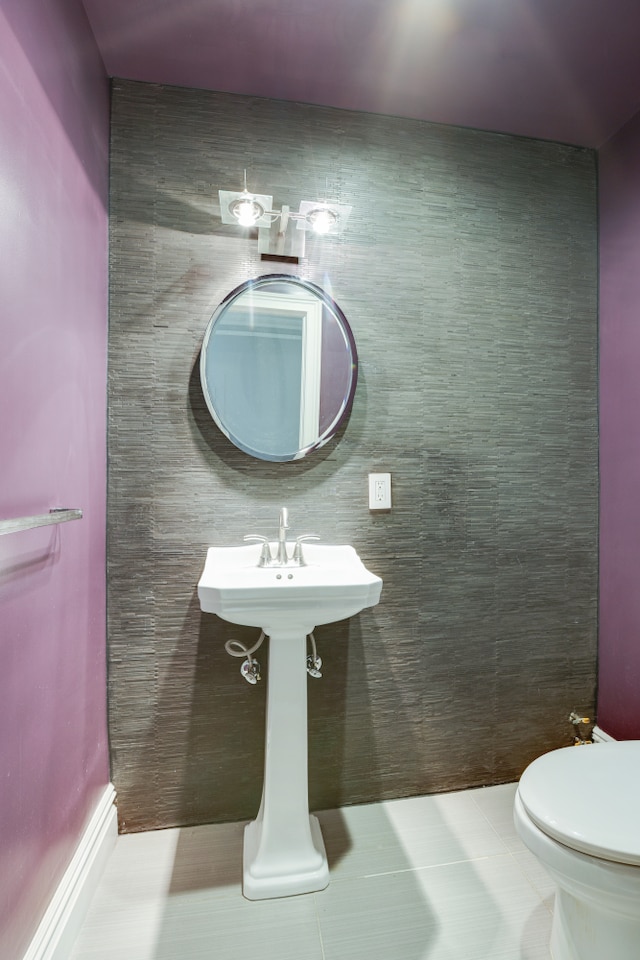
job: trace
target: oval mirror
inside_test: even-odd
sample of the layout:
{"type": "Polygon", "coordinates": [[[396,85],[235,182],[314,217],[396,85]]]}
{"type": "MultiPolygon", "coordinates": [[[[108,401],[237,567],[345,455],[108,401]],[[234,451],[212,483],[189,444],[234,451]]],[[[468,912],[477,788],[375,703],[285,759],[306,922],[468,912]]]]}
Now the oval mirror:
{"type": "Polygon", "coordinates": [[[323,290],[312,283],[287,275],[273,274],[248,281],[230,293],[213,314],[204,337],[200,368],[202,387],[208,408],[218,427],[242,451],[259,459],[284,462],[301,458],[330,440],[348,415],[355,390],[357,377],[357,354],[352,332],[340,308],[323,290]]]}

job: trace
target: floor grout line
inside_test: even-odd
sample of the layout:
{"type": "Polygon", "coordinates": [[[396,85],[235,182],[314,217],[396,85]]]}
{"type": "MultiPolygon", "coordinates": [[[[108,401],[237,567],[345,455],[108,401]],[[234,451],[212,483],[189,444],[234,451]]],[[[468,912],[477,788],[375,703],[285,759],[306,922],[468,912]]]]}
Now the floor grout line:
{"type": "Polygon", "coordinates": [[[322,931],[322,926],[320,916],[317,894],[313,893],[314,902],[314,906],[319,937],[322,956],[322,960],[326,960],[326,957],[324,945],[324,941],[322,931]]]}
{"type": "Polygon", "coordinates": [[[512,852],[505,842],[503,833],[498,828],[492,821],[478,801],[472,794],[470,798],[484,819],[508,852],[512,852]]]}
{"type": "Polygon", "coordinates": [[[397,874],[415,873],[430,870],[436,870],[442,867],[451,866],[469,862],[469,864],[504,858],[512,854],[505,846],[505,850],[495,854],[487,854],[482,856],[466,857],[451,860],[447,860],[433,864],[426,864],[419,866],[410,866],[370,873],[363,873],[345,877],[332,877],[330,883],[333,885],[341,883],[370,879],[376,877],[389,876],[397,874]]]}
{"type": "Polygon", "coordinates": [[[513,862],[527,882],[533,891],[551,915],[553,915],[553,908],[548,906],[547,902],[547,898],[543,896],[529,875],[519,862],[514,853],[510,851],[510,855],[513,862]]]}

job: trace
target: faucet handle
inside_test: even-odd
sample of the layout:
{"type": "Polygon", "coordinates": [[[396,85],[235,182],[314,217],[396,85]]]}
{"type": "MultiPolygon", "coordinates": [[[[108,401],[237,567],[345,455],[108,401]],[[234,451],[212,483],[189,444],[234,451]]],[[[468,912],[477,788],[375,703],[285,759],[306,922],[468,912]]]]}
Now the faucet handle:
{"type": "Polygon", "coordinates": [[[288,521],[288,510],[286,507],[282,507],[280,511],[279,520],[279,527],[287,530],[289,526],[288,521]]]}
{"type": "Polygon", "coordinates": [[[298,563],[301,566],[305,565],[302,549],[302,543],[305,541],[314,540],[318,540],[321,538],[316,535],[300,535],[296,540],[292,558],[293,561],[298,563]]]}
{"type": "Polygon", "coordinates": [[[271,549],[270,548],[268,538],[260,535],[246,535],[242,538],[245,542],[249,541],[260,542],[263,544],[258,564],[258,566],[265,566],[271,563],[272,559],[271,549]]]}

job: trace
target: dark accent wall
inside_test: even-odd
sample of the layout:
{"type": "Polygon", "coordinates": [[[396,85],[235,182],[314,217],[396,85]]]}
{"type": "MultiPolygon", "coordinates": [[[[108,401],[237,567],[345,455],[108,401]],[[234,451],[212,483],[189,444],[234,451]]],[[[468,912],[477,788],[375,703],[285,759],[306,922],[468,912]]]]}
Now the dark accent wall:
{"type": "Polygon", "coordinates": [[[384,582],[381,604],[355,618],[316,630],[325,676],[309,682],[310,803],[315,808],[513,780],[534,756],[570,741],[569,711],[592,712],[595,686],[597,562],[597,264],[595,160],[591,150],[406,120],[267,100],[116,81],[112,124],[109,475],[109,690],[113,772],[123,830],[255,816],[261,789],[266,684],[247,685],[223,645],[231,636],[250,641],[256,634],[200,612],[196,589],[208,545],[239,543],[245,533],[273,534],[280,505],[289,507],[293,533],[317,532],[327,542],[350,542],[384,582]],[[353,329],[362,365],[350,423],[338,438],[306,461],[281,465],[252,460],[229,444],[208,416],[198,378],[199,350],[209,317],[220,300],[242,281],[274,269],[259,262],[256,241],[217,217],[217,190],[239,188],[246,167],[250,189],[273,194],[276,206],[329,194],[355,208],[343,238],[313,241],[300,268],[277,266],[323,285],[342,307],[353,329]],[[387,514],[368,513],[367,473],[386,470],[393,474],[393,510],[387,514]]]}

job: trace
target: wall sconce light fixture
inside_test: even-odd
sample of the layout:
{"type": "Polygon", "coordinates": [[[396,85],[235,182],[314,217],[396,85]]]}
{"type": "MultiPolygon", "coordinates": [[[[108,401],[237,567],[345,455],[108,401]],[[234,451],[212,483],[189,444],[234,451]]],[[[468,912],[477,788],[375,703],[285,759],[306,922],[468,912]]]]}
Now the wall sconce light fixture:
{"type": "Polygon", "coordinates": [[[223,223],[258,228],[258,248],[263,258],[297,260],[304,256],[306,231],[312,231],[315,235],[341,234],[352,210],[352,206],[330,201],[301,201],[298,211],[291,211],[290,207],[283,204],[281,210],[273,210],[273,196],[250,193],[247,188],[245,170],[244,179],[244,189],[240,192],[219,190],[220,214],[223,223]],[[289,221],[295,222],[297,230],[293,233],[287,230],[289,221]]]}

